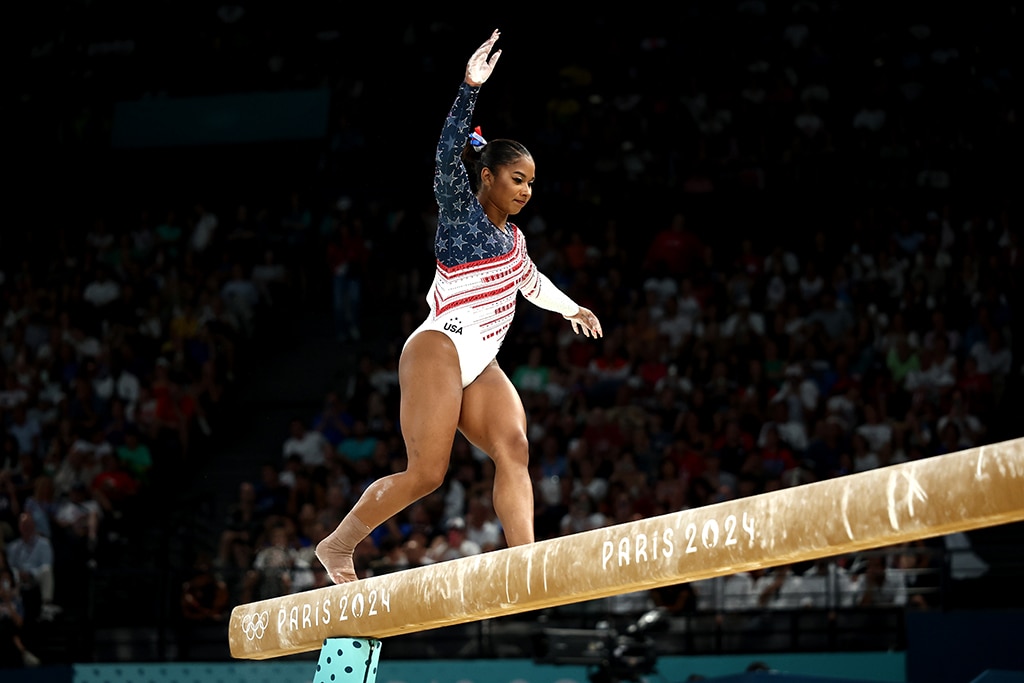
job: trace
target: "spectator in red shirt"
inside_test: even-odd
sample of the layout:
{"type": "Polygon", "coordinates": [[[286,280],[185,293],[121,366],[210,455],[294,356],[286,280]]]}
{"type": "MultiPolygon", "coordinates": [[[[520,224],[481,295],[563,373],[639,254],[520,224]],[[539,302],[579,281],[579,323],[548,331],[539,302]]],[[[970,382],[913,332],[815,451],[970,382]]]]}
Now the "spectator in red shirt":
{"type": "Polygon", "coordinates": [[[672,218],[669,226],[656,234],[649,245],[644,263],[644,270],[657,271],[661,269],[672,275],[682,275],[688,273],[692,263],[699,258],[702,250],[702,244],[698,236],[686,227],[686,216],[678,211],[672,218]]]}

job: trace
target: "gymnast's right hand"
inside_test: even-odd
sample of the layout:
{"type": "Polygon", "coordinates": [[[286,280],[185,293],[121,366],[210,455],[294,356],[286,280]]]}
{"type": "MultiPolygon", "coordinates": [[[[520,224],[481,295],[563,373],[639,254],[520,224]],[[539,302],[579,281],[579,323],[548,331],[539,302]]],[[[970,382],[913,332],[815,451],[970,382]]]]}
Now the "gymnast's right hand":
{"type": "Polygon", "coordinates": [[[501,49],[498,50],[488,59],[493,46],[501,34],[496,28],[490,38],[479,47],[472,55],[467,65],[465,80],[470,86],[479,87],[488,79],[501,54],[501,49]]]}

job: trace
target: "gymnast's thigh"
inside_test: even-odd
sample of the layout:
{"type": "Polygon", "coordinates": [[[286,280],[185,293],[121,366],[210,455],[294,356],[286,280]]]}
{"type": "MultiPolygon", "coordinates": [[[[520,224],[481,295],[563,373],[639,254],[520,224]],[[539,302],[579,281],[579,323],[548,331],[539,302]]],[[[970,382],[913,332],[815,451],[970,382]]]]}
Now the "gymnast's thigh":
{"type": "Polygon", "coordinates": [[[519,393],[496,361],[492,361],[484,370],[477,379],[464,389],[459,429],[470,442],[485,452],[493,459],[514,455],[519,458],[528,457],[528,445],[526,429],[526,415],[519,393]]]}
{"type": "Polygon", "coordinates": [[[400,403],[400,420],[410,465],[418,458],[442,459],[447,463],[461,411],[463,389],[458,355],[450,339],[441,332],[426,330],[413,336],[406,344],[399,361],[400,403]]]}

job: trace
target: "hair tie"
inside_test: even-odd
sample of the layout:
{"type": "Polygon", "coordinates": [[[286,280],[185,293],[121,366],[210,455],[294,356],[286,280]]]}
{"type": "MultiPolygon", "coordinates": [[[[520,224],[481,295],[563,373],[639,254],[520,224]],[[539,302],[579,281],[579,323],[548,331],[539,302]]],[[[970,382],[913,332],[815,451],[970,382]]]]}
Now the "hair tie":
{"type": "Polygon", "coordinates": [[[474,150],[475,151],[480,152],[485,145],[487,145],[487,141],[483,137],[481,133],[481,129],[478,125],[471,134],[470,137],[470,143],[474,150]]]}

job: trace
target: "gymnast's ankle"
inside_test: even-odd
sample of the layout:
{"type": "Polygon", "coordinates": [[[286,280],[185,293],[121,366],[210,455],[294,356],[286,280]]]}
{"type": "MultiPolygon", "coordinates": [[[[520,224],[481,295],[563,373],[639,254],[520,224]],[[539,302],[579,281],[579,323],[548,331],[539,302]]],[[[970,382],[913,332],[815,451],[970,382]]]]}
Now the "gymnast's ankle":
{"type": "Polygon", "coordinates": [[[344,583],[359,580],[354,567],[353,553],[356,546],[369,534],[372,529],[356,517],[350,513],[331,534],[326,537],[316,546],[315,554],[327,571],[333,583],[344,583]]]}

